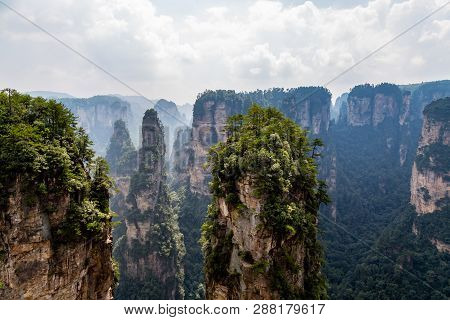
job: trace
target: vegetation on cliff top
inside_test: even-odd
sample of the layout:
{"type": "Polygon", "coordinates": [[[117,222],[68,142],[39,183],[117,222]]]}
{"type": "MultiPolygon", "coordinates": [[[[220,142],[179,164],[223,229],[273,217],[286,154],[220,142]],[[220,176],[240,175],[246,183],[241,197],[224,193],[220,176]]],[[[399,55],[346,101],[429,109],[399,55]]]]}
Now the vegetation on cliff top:
{"type": "Polygon", "coordinates": [[[447,127],[449,126],[448,121],[450,121],[450,97],[447,97],[447,98],[436,100],[431,103],[425,107],[423,113],[424,115],[436,120],[440,122],[446,123],[447,127]]]}
{"type": "Polygon", "coordinates": [[[397,104],[397,106],[401,106],[402,102],[402,92],[398,86],[394,84],[386,83],[380,83],[382,84],[374,85],[368,84],[358,85],[353,88],[352,89],[349,94],[349,98],[353,97],[364,98],[373,98],[377,94],[381,94],[386,96],[390,96],[394,97],[397,104]]]}
{"type": "Polygon", "coordinates": [[[313,113],[324,106],[330,103],[331,99],[331,94],[329,90],[323,87],[300,87],[291,89],[279,88],[274,88],[267,90],[258,90],[250,92],[237,92],[233,90],[208,90],[198,95],[193,109],[194,118],[201,119],[204,115],[204,104],[209,101],[214,101],[216,104],[224,102],[229,108],[229,112],[236,114],[246,113],[253,104],[258,104],[262,106],[274,106],[287,115],[290,111],[290,103],[294,102],[297,104],[302,103],[306,100],[308,101],[313,113]]]}
{"type": "Polygon", "coordinates": [[[227,140],[212,147],[209,153],[209,163],[212,173],[212,181],[210,185],[213,196],[213,203],[210,207],[208,218],[203,227],[203,245],[205,257],[205,272],[215,272],[218,278],[227,266],[226,260],[229,243],[213,245],[217,238],[217,209],[214,204],[218,198],[225,198],[228,205],[236,209],[242,206],[239,200],[236,182],[251,176],[256,197],[262,200],[263,205],[260,216],[266,229],[272,232],[278,244],[289,239],[295,243],[305,246],[306,256],[302,266],[305,278],[304,294],[283,277],[289,258],[278,260],[283,266],[270,265],[270,271],[275,289],[279,291],[282,298],[308,297],[319,298],[325,295],[325,284],[320,273],[322,256],[320,247],[316,239],[318,210],[320,205],[329,201],[325,183],[317,179],[316,157],[320,156],[319,149],[322,145],[318,138],[310,142],[305,131],[274,108],[263,108],[253,104],[247,115],[236,115],[229,118],[227,124],[227,140]]]}
{"type": "Polygon", "coordinates": [[[50,213],[56,210],[47,199],[61,196],[69,196],[70,200],[69,209],[65,219],[55,232],[55,237],[60,241],[66,242],[83,237],[102,236],[104,228],[110,228],[109,191],[112,182],[107,175],[108,165],[104,159],[94,157],[94,152],[91,147],[91,142],[83,129],[77,128],[75,118],[72,113],[61,104],[53,100],[48,101],[41,98],[34,98],[9,89],[0,92],[0,165],[2,169],[0,175],[0,188],[3,190],[0,197],[0,209],[7,208],[8,190],[18,182],[27,205],[40,205],[50,213]]]}
{"type": "Polygon", "coordinates": [[[416,159],[417,168],[421,171],[429,169],[441,174],[448,175],[450,164],[450,146],[445,144],[443,140],[445,135],[444,133],[450,130],[450,98],[445,98],[434,101],[425,107],[423,113],[429,121],[440,123],[441,131],[439,134],[439,139],[434,143],[425,146],[417,156],[416,159]]]}

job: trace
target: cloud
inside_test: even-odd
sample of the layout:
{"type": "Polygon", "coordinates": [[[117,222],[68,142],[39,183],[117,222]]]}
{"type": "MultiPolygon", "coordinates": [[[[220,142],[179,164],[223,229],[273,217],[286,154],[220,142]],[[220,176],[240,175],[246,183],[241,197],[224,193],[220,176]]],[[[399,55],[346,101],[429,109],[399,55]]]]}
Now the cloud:
{"type": "MultiPolygon", "coordinates": [[[[397,2],[386,0],[375,0],[349,8],[320,7],[310,1],[297,5],[287,5],[277,1],[244,2],[240,5],[205,7],[194,15],[183,17],[179,14],[160,14],[157,7],[147,0],[87,0],[35,1],[16,0],[8,2],[21,12],[138,90],[152,98],[165,97],[183,102],[193,102],[197,93],[209,88],[231,88],[242,90],[280,86],[319,85],[326,82],[442,4],[441,0],[430,1],[408,0],[397,2]]],[[[0,7],[0,49],[3,57],[0,61],[0,86],[17,88],[23,90],[47,90],[64,91],[77,95],[89,95],[114,92],[130,94],[128,90],[57,43],[52,39],[4,8],[0,7]]],[[[408,83],[449,77],[444,71],[450,69],[450,60],[445,56],[450,48],[450,22],[448,18],[449,6],[329,86],[333,92],[339,93],[358,83],[387,81],[399,83],[408,83]]]]}

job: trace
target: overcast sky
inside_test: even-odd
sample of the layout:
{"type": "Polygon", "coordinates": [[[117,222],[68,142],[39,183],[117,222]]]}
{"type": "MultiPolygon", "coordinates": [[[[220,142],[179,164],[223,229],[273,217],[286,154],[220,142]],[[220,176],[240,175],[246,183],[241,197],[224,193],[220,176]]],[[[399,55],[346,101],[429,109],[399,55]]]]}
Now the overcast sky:
{"type": "MultiPolygon", "coordinates": [[[[207,89],[227,89],[246,90],[323,84],[448,0],[409,0],[339,1],[339,6],[330,1],[293,1],[201,0],[193,1],[177,0],[2,0],[10,5],[148,97],[172,99],[178,103],[194,102],[197,94],[207,89]]],[[[11,87],[21,91],[44,90],[65,92],[77,96],[115,93],[134,94],[4,7],[0,5],[0,88],[11,87]]],[[[447,7],[351,71],[328,86],[335,96],[360,83],[392,82],[402,84],[450,78],[450,4],[447,7]]]]}

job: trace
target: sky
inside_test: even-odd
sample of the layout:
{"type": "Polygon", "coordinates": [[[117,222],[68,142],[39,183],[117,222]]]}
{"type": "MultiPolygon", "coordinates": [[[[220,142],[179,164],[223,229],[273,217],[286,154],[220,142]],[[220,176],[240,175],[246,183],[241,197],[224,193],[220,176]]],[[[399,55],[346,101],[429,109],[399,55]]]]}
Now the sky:
{"type": "MultiPolygon", "coordinates": [[[[293,0],[289,1],[205,0],[189,1],[177,0],[1,0],[9,5],[150,99],[165,98],[180,103],[193,103],[197,95],[207,89],[233,89],[240,91],[278,87],[318,86],[324,84],[449,0],[437,0],[309,1],[293,0]]],[[[20,91],[42,90],[63,92],[81,97],[115,93],[134,96],[132,91],[108,76],[0,4],[0,88],[14,88],[20,91]]],[[[387,82],[406,84],[450,78],[450,4],[391,44],[327,86],[333,94],[333,99],[358,84],[387,82]]]]}

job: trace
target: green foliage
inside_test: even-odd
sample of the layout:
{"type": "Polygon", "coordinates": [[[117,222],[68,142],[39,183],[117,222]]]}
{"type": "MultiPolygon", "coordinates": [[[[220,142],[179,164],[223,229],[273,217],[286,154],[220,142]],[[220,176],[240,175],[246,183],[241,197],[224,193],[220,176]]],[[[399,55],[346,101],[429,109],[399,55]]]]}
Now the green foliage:
{"type": "Polygon", "coordinates": [[[411,102],[412,107],[414,113],[421,113],[424,106],[422,102],[425,101],[432,102],[430,101],[436,100],[437,97],[450,97],[450,80],[444,80],[442,81],[428,82],[420,85],[417,89],[413,91],[411,102]]]}
{"type": "MultiPolygon", "coordinates": [[[[329,105],[331,98],[331,93],[326,89],[322,87],[300,87],[298,88],[285,89],[283,88],[275,88],[268,90],[258,90],[251,92],[236,92],[233,90],[218,90],[216,91],[208,90],[198,95],[194,107],[194,118],[201,119],[205,114],[204,103],[210,101],[214,101],[216,105],[223,102],[227,105],[229,114],[241,114],[246,113],[253,104],[258,104],[262,106],[276,106],[286,116],[298,121],[296,112],[302,104],[308,103],[310,107],[310,111],[314,113],[321,111],[323,107],[329,105]]],[[[217,143],[217,139],[213,139],[212,143],[217,143]]]]}
{"type": "Polygon", "coordinates": [[[268,270],[269,266],[269,262],[266,260],[259,260],[253,264],[251,268],[255,274],[264,273],[268,270]]]}
{"type": "Polygon", "coordinates": [[[450,166],[450,146],[439,143],[434,143],[424,147],[421,153],[417,155],[416,162],[418,170],[423,171],[426,169],[430,169],[437,173],[448,174],[450,166]]]}
{"type": "Polygon", "coordinates": [[[351,90],[349,94],[349,98],[355,97],[362,98],[368,98],[373,99],[376,94],[381,94],[385,96],[389,96],[393,97],[396,102],[397,106],[401,106],[402,102],[402,93],[400,89],[397,85],[388,83],[383,83],[374,86],[369,84],[360,85],[356,86],[351,90]]]}
{"type": "MultiPolygon", "coordinates": [[[[70,196],[70,207],[65,219],[55,232],[60,241],[69,241],[82,237],[101,236],[103,229],[110,227],[109,202],[108,190],[110,185],[105,162],[99,158],[95,159],[90,140],[83,129],[77,128],[74,115],[62,105],[52,100],[47,101],[41,98],[35,98],[7,89],[0,93],[0,158],[0,188],[7,190],[16,183],[18,177],[21,189],[25,195],[26,205],[40,205],[49,210],[56,209],[48,207],[48,198],[58,196],[70,196]]],[[[8,196],[8,192],[2,192],[0,201],[0,205],[6,205],[5,200],[8,196]]]]}
{"type": "Polygon", "coordinates": [[[353,97],[364,98],[364,97],[373,98],[374,94],[374,89],[373,85],[369,84],[366,84],[362,85],[358,85],[352,88],[352,89],[349,94],[349,98],[353,97]]]}
{"type": "MultiPolygon", "coordinates": [[[[440,212],[418,217],[414,209],[409,205],[411,172],[422,124],[419,118],[411,117],[406,125],[401,126],[384,123],[376,127],[352,127],[341,124],[330,127],[336,152],[337,175],[335,196],[337,212],[336,224],[330,219],[322,219],[320,227],[323,231],[323,240],[326,250],[326,260],[325,271],[330,287],[330,297],[334,299],[441,299],[449,295],[449,256],[436,250],[429,239],[449,240],[447,206],[440,212]],[[399,163],[400,143],[408,151],[404,163],[399,163]],[[412,233],[413,223],[419,232],[418,237],[412,233]]],[[[438,170],[448,168],[444,154],[437,146],[430,146],[430,150],[424,149],[425,157],[416,159],[419,169],[431,157],[436,158],[438,170]]],[[[412,93],[417,97],[411,104],[411,109],[416,108],[443,88],[423,91],[418,89],[412,93]]],[[[428,191],[424,189],[420,191],[426,196],[428,191]]]]}
{"type": "Polygon", "coordinates": [[[192,193],[188,184],[187,186],[178,188],[177,194],[179,206],[179,221],[180,229],[184,236],[184,240],[186,249],[186,254],[184,259],[185,275],[184,283],[185,291],[185,299],[204,299],[205,293],[204,294],[203,256],[199,242],[201,237],[201,227],[205,217],[205,212],[207,212],[207,207],[210,200],[209,196],[192,193]]]}
{"type": "MultiPolygon", "coordinates": [[[[285,233],[287,224],[293,228],[302,230],[314,223],[316,214],[320,204],[328,202],[325,185],[317,180],[317,170],[314,158],[311,154],[313,148],[306,137],[306,133],[292,121],[286,118],[278,111],[272,108],[263,109],[254,105],[246,116],[237,115],[229,118],[227,127],[228,137],[225,143],[221,142],[211,148],[209,155],[209,160],[213,177],[211,187],[213,195],[218,197],[226,195],[229,200],[231,194],[237,194],[235,182],[249,176],[254,180],[256,196],[267,198],[261,215],[267,227],[273,230],[277,236],[283,237],[285,233]],[[293,196],[294,192],[299,194],[296,200],[293,196]]],[[[313,146],[320,145],[316,139],[313,146]]]]}
{"type": "Polygon", "coordinates": [[[120,266],[116,259],[112,258],[112,264],[114,275],[114,283],[117,285],[119,283],[120,279],[120,266]]]}
{"type": "MultiPolygon", "coordinates": [[[[319,206],[329,201],[326,191],[326,185],[317,179],[317,167],[315,159],[314,149],[322,145],[318,139],[310,143],[305,132],[291,120],[283,116],[281,112],[273,108],[264,108],[254,105],[249,110],[248,115],[236,115],[229,118],[226,126],[227,138],[226,142],[220,142],[210,149],[208,160],[212,172],[211,191],[213,195],[213,202],[210,206],[207,219],[202,228],[202,241],[205,260],[205,270],[212,279],[221,280],[230,276],[227,269],[232,247],[230,234],[226,232],[226,226],[218,225],[216,201],[223,196],[232,209],[238,208],[240,204],[236,196],[238,192],[236,183],[250,178],[254,192],[254,196],[263,200],[260,216],[266,229],[274,234],[277,243],[281,243],[290,237],[291,245],[304,245],[307,252],[303,268],[309,272],[305,284],[311,290],[303,293],[296,287],[294,291],[280,292],[283,298],[292,296],[303,297],[324,297],[315,293],[324,294],[324,289],[315,289],[311,282],[324,287],[324,282],[320,280],[321,250],[316,241],[317,230],[316,223],[319,206]]],[[[260,269],[257,261],[256,269],[260,269]]]]}
{"type": "MultiPolygon", "coordinates": [[[[423,224],[417,221],[415,210],[412,206],[406,205],[395,211],[395,219],[382,233],[371,251],[355,265],[354,270],[343,277],[342,282],[338,288],[341,298],[346,299],[446,299],[450,296],[450,284],[448,278],[450,271],[450,255],[443,253],[439,253],[429,240],[429,234],[421,234],[415,236],[411,231],[414,220],[418,229],[422,231],[423,224]]],[[[432,219],[434,214],[428,215],[432,219]]]]}
{"type": "Polygon", "coordinates": [[[448,98],[440,99],[436,100],[429,104],[424,108],[423,114],[431,119],[441,122],[447,125],[447,129],[449,125],[448,123],[450,120],[450,97],[446,97],[448,98]]]}
{"type": "Polygon", "coordinates": [[[438,132],[438,140],[421,148],[421,149],[416,159],[416,164],[419,171],[424,171],[426,168],[440,174],[447,175],[450,167],[450,147],[445,143],[444,139],[446,132],[450,131],[450,98],[446,98],[434,101],[425,107],[423,114],[427,117],[427,121],[431,122],[430,125],[434,125],[440,127],[440,132],[438,132]]]}

